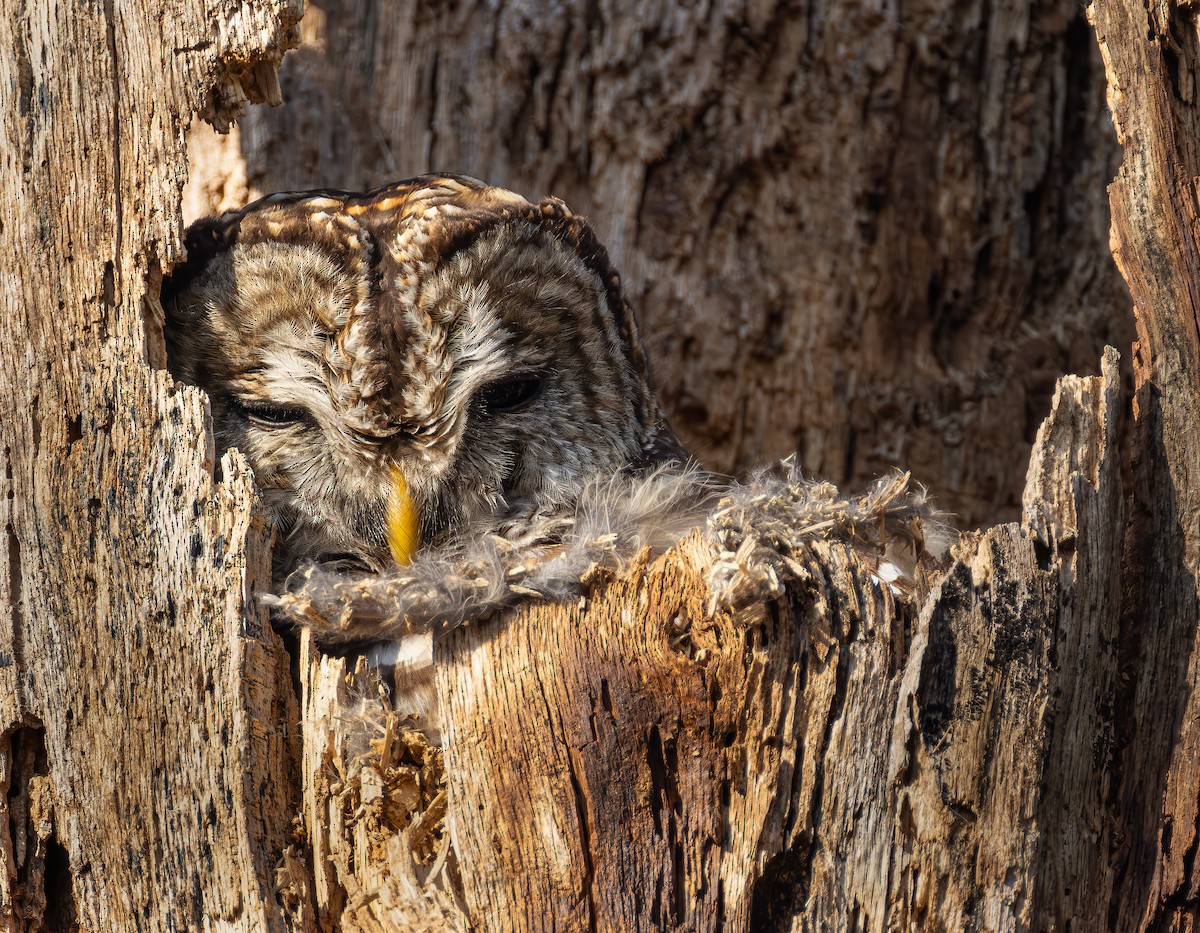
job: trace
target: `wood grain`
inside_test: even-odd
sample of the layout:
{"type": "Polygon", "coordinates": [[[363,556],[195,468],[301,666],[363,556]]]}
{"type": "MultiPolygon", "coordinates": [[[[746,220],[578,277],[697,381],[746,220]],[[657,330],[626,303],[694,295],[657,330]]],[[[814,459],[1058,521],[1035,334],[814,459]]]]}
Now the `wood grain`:
{"type": "Polygon", "coordinates": [[[1200,427],[1200,252],[1197,186],[1200,175],[1200,118],[1195,91],[1200,50],[1194,9],[1187,5],[1098,2],[1090,9],[1109,79],[1109,103],[1126,156],[1109,191],[1113,218],[1113,252],[1133,296],[1137,335],[1133,356],[1135,384],[1133,486],[1125,551],[1124,608],[1121,625],[1122,689],[1117,697],[1117,733],[1121,746],[1117,828],[1121,844],[1113,858],[1125,893],[1113,909],[1119,928],[1193,930],[1200,921],[1200,867],[1194,858],[1200,841],[1200,630],[1200,525],[1200,475],[1197,471],[1196,440],[1200,427]]]}
{"type": "Polygon", "coordinates": [[[186,169],[182,133],[213,87],[260,97],[252,72],[270,73],[293,38],[299,3],[66,4],[36,0],[5,4],[0,13],[0,86],[6,89],[0,157],[0,265],[4,269],[0,321],[0,522],[7,543],[0,578],[0,765],[8,818],[0,829],[0,926],[9,930],[68,930],[284,929],[271,882],[288,831],[295,715],[286,654],[253,597],[269,580],[270,531],[242,457],[213,450],[205,398],[150,366],[161,361],[161,326],[153,277],[180,252],[179,194],[186,169]]]}
{"type": "MultiPolygon", "coordinates": [[[[1098,376],[1062,377],[1032,447],[1019,520],[967,535],[911,597],[891,592],[846,541],[810,535],[781,545],[793,564],[783,590],[738,612],[710,611],[709,577],[718,545],[702,532],[601,582],[580,605],[533,605],[435,642],[444,750],[404,732],[377,692],[382,672],[320,653],[302,636],[290,652],[254,600],[269,578],[270,531],[242,456],[213,450],[205,398],[164,374],[156,276],[178,255],[184,129],[199,111],[223,124],[248,100],[276,98],[274,69],[301,12],[292,3],[65,6],[29,0],[0,8],[0,86],[11,89],[1,150],[0,517],[8,545],[0,570],[0,926],[7,930],[391,930],[1193,929],[1200,918],[1196,515],[1197,309],[1195,64],[1200,43],[1190,6],[1099,1],[1092,10],[1125,162],[1111,192],[1116,256],[1137,308],[1134,492],[1122,495],[1119,359],[1106,352],[1098,376]]],[[[425,40],[379,92],[384,125],[360,164],[459,153],[465,169],[525,188],[556,185],[603,221],[662,336],[665,382],[693,435],[730,462],[771,450],[767,437],[797,430],[811,459],[857,476],[887,447],[848,441],[875,423],[862,375],[878,373],[887,396],[906,400],[903,365],[881,361],[903,335],[935,400],[896,419],[897,458],[928,462],[980,515],[1004,512],[997,492],[1024,456],[1016,424],[1044,374],[1093,347],[1120,292],[1096,243],[1102,214],[1084,197],[1106,158],[1098,106],[1080,72],[1079,26],[1064,7],[911,9],[915,31],[859,5],[787,19],[770,4],[698,26],[668,9],[644,31],[566,6],[536,23],[522,3],[505,5],[492,46],[458,7],[421,17],[405,6],[371,32],[318,8],[301,58],[318,78],[343,48],[425,40]],[[966,466],[932,452],[964,398],[996,400],[974,410],[966,466]],[[539,61],[586,61],[595,81],[583,98],[539,61]],[[734,107],[749,79],[763,83],[776,122],[734,107]],[[705,415],[688,407],[702,367],[718,374],[705,415]],[[814,329],[800,333],[770,308],[805,308],[814,329]],[[789,223],[820,248],[798,268],[789,223]],[[762,414],[737,407],[734,388],[771,401],[762,414]],[[832,160],[865,125],[861,160],[832,160]],[[701,325],[720,337],[699,352],[683,338],[701,325]],[[481,75],[496,93],[458,104],[481,75]],[[895,193],[917,180],[921,211],[895,193]],[[645,112],[662,128],[635,144],[645,112]],[[770,207],[794,220],[752,225],[770,207]],[[1089,140],[1070,159],[1066,139],[1089,140]]],[[[345,68],[346,81],[375,80],[376,71],[345,68]]],[[[243,136],[249,154],[278,144],[243,136]]]]}

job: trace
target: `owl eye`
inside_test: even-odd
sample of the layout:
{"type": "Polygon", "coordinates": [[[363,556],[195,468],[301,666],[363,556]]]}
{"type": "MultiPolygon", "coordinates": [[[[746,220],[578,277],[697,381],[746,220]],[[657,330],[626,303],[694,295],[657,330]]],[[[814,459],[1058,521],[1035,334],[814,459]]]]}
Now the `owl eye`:
{"type": "Polygon", "coordinates": [[[525,374],[515,377],[499,381],[484,387],[479,394],[479,401],[487,413],[492,414],[519,412],[529,407],[541,394],[544,383],[542,376],[535,374],[525,374]]]}
{"type": "Polygon", "coordinates": [[[230,404],[234,411],[242,417],[254,423],[266,426],[280,426],[292,424],[302,421],[305,417],[306,413],[304,409],[258,403],[245,403],[238,399],[231,397],[230,404]]]}

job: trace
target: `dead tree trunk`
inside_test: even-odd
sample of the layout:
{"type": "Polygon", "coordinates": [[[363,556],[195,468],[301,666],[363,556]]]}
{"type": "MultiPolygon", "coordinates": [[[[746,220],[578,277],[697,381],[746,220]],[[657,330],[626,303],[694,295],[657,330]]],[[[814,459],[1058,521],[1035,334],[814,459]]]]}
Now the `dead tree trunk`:
{"type": "Polygon", "coordinates": [[[4,283],[0,321],[0,520],[8,545],[0,583],[0,781],[5,791],[0,836],[0,921],[7,930],[282,929],[272,878],[295,812],[295,708],[286,653],[253,595],[269,582],[270,531],[242,457],[213,451],[205,398],[176,386],[162,366],[162,330],[155,278],[180,252],[179,197],[184,178],[183,128],[200,109],[227,116],[237,101],[275,93],[274,72],[284,49],[294,42],[300,5],[107,2],[70,6],[34,0],[0,8],[0,80],[4,133],[0,153],[0,252],[4,283]]]}
{"type": "Polygon", "coordinates": [[[346,710],[348,695],[331,704],[345,662],[307,656],[306,736],[317,738],[306,764],[306,810],[333,867],[317,880],[316,901],[346,929],[570,929],[759,930],[858,927],[866,929],[1105,929],[1129,892],[1108,862],[1117,845],[1112,807],[1123,513],[1117,445],[1121,397],[1115,352],[1108,353],[1101,377],[1064,377],[1035,446],[1025,493],[1025,519],[965,539],[922,605],[896,599],[848,545],[816,535],[799,537],[782,548],[791,569],[783,599],[753,602],[740,612],[710,612],[710,576],[717,561],[737,563],[753,589],[768,572],[697,532],[663,557],[606,582],[581,606],[536,606],[485,625],[463,628],[437,643],[438,683],[446,718],[444,803],[414,790],[418,771],[385,725],[371,757],[355,753],[329,710],[346,710]],[[427,812],[445,820],[452,855],[412,856],[428,836],[427,812]],[[388,797],[396,799],[407,820],[387,822],[388,797]]]}
{"type": "MultiPolygon", "coordinates": [[[[1107,0],[1092,11],[1126,160],[1112,189],[1114,243],[1137,308],[1134,492],[1125,500],[1118,454],[1122,405],[1116,353],[1105,354],[1099,377],[1063,377],[1032,449],[1020,521],[966,536],[921,600],[895,597],[838,538],[811,534],[772,546],[786,558],[781,590],[734,611],[710,607],[710,568],[737,559],[704,531],[598,585],[580,606],[535,605],[437,642],[438,688],[447,724],[443,749],[396,730],[370,668],[323,656],[304,638],[291,659],[254,597],[268,582],[270,534],[240,454],[213,451],[204,398],[163,374],[157,276],[178,255],[183,129],[197,112],[226,122],[243,100],[276,97],[275,68],[301,12],[291,5],[198,7],[176,0],[164,6],[11,4],[0,11],[0,85],[10,89],[0,181],[5,312],[0,320],[0,517],[9,543],[0,578],[0,781],[4,782],[0,919],[8,930],[781,929],[1194,929],[1200,910],[1196,537],[1197,285],[1196,35],[1191,10],[1107,0]]],[[[1085,47],[1063,10],[977,24],[960,9],[924,38],[860,11],[710,17],[703,30],[669,15],[639,34],[597,9],[580,21],[569,4],[555,17],[501,20],[489,46],[466,10],[426,16],[404,7],[366,34],[413,70],[379,119],[409,119],[414,75],[424,75],[431,135],[380,131],[379,158],[400,144],[460,148],[497,181],[563,190],[594,212],[640,282],[642,303],[676,309],[696,298],[732,310],[732,332],[769,336],[772,308],[793,325],[832,294],[871,346],[884,344],[887,295],[907,327],[973,366],[1034,309],[961,334],[950,311],[975,287],[1004,305],[1002,279],[1028,300],[1049,273],[1023,267],[1044,252],[1081,274],[1066,277],[1071,309],[1086,304],[1091,273],[1105,302],[1070,325],[1108,319],[1107,265],[1094,231],[1102,145],[1068,167],[1063,140],[1095,131],[1093,92],[1064,78],[1085,47]],[[703,38],[774,89],[761,106],[805,113],[837,92],[799,94],[797,62],[840,60],[872,145],[852,176],[879,184],[846,189],[856,232],[785,188],[806,148],[791,136],[754,137],[713,90],[733,79],[702,67],[703,38]],[[1027,217],[1013,229],[961,190],[949,156],[915,200],[940,233],[912,244],[919,293],[900,300],[887,270],[898,246],[874,239],[900,217],[895,185],[915,176],[910,120],[935,101],[948,108],[942,139],[1014,146],[1041,124],[1053,139],[1000,200],[1027,217]],[[620,134],[622,103],[658,88],[675,122],[644,151],[620,134]],[[489,137],[450,104],[491,69],[524,77],[525,105],[481,93],[489,137]],[[1025,240],[1042,203],[1085,216],[1078,253],[1025,240]],[[829,237],[804,276],[774,229],[737,220],[789,205],[801,215],[789,244],[829,237]],[[539,64],[530,47],[588,63],[595,83],[583,98],[539,64]],[[977,38],[980,82],[950,82],[959,34],[977,38]],[[428,29],[493,56],[423,58],[428,29]],[[962,238],[980,247],[972,273],[931,246],[962,238]],[[689,265],[686,233],[708,228],[704,264],[689,265]],[[609,119],[606,134],[570,136],[592,113],[609,119]],[[533,146],[540,133],[570,156],[558,164],[533,146]],[[1044,112],[1033,87],[1070,87],[1044,112]],[[762,302],[768,316],[757,330],[744,308],[762,302]],[[671,72],[671,48],[697,65],[671,72]],[[657,61],[666,78],[642,88],[657,61]]],[[[818,343],[846,376],[822,311],[809,338],[729,348],[721,385],[784,398],[798,383],[750,373],[797,369],[818,343]]],[[[689,422],[730,463],[757,449],[775,415],[738,415],[736,407],[689,422]]],[[[1035,328],[997,371],[1007,374],[1057,342],[1035,328]]],[[[667,345],[667,379],[685,399],[693,351],[667,345]]],[[[804,444],[822,458],[850,443],[816,421],[804,444]]],[[[986,171],[1012,171],[1021,158],[984,148],[986,171]]],[[[863,398],[818,377],[811,398],[863,398]]],[[[985,452],[992,420],[963,416],[985,452]]],[[[949,370],[921,384],[946,405],[949,370]]],[[[769,578],[772,566],[743,559],[736,572],[769,578]]]]}
{"type": "Polygon", "coordinates": [[[1195,190],[1200,182],[1200,114],[1196,93],[1200,48],[1194,8],[1106,2],[1094,5],[1092,15],[1109,77],[1109,102],[1126,158],[1110,190],[1113,219],[1113,251],[1133,297],[1137,334],[1133,355],[1135,381],[1133,487],[1125,554],[1124,607],[1121,623],[1121,688],[1116,698],[1114,727],[1122,748],[1112,795],[1120,843],[1113,863],[1124,895],[1112,908],[1120,927],[1193,930],[1200,921],[1200,866],[1195,857],[1200,838],[1200,609],[1200,461],[1197,457],[1200,417],[1200,228],[1195,190]]]}

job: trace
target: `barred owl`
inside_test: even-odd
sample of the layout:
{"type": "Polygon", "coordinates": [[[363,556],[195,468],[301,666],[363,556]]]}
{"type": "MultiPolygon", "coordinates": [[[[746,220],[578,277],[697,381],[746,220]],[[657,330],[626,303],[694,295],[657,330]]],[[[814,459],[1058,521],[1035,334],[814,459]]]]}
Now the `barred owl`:
{"type": "MultiPolygon", "coordinates": [[[[416,551],[463,548],[465,542],[499,539],[518,548],[556,542],[573,526],[580,494],[598,478],[651,473],[656,464],[685,458],[651,387],[635,320],[610,261],[588,223],[554,198],[534,204],[515,193],[460,176],[427,175],[362,194],[321,191],[271,195],[243,209],[200,221],[186,233],[187,259],[164,285],[169,361],[175,376],[208,391],[217,440],[246,454],[278,529],[274,568],[278,583],[304,563],[375,573],[410,561],[416,551]]],[[[638,495],[661,506],[662,496],[644,487],[638,495]]]]}

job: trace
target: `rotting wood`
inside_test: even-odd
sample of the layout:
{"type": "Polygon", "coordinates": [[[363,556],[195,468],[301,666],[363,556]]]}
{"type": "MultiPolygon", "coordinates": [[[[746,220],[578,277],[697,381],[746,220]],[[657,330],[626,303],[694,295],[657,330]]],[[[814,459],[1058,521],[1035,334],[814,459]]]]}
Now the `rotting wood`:
{"type": "Polygon", "coordinates": [[[1120,631],[1121,689],[1115,699],[1117,740],[1121,745],[1113,807],[1119,844],[1113,859],[1122,894],[1110,906],[1118,929],[1195,930],[1200,923],[1200,667],[1200,460],[1200,249],[1197,189],[1200,184],[1200,111],[1196,91],[1200,60],[1200,38],[1194,5],[1097,0],[1090,11],[1108,75],[1110,108],[1126,157],[1110,189],[1113,252],[1133,298],[1137,335],[1133,353],[1134,379],[1133,485],[1125,550],[1124,607],[1120,631]]]}
{"type": "Polygon", "coordinates": [[[322,657],[306,635],[301,644],[300,665],[303,679],[304,789],[302,824],[314,869],[313,898],[322,927],[367,933],[394,931],[464,931],[470,927],[461,903],[461,882],[445,824],[446,794],[441,750],[404,724],[386,699],[386,678],[360,658],[356,665],[339,658],[322,657]]]}
{"type": "MultiPolygon", "coordinates": [[[[1122,520],[1117,444],[1121,421],[1118,356],[1110,350],[1099,377],[1064,377],[1035,446],[1026,489],[1026,520],[965,537],[922,601],[896,597],[839,539],[805,535],[787,550],[795,569],[783,599],[710,614],[710,580],[718,549],[713,539],[698,531],[662,557],[610,578],[579,605],[538,605],[447,634],[437,642],[438,683],[446,725],[447,820],[467,911],[476,928],[501,931],[560,929],[764,930],[835,926],[857,916],[865,928],[1103,929],[1115,878],[1108,867],[1110,787],[1122,520]]],[[[313,684],[348,663],[311,656],[308,667],[313,684]]],[[[319,750],[339,728],[362,728],[327,716],[316,726],[319,750]]],[[[406,910],[420,907],[413,887],[406,910]]]]}
{"type": "Polygon", "coordinates": [[[205,399],[149,366],[162,342],[152,279],[180,252],[179,194],[186,169],[183,132],[207,100],[213,118],[233,116],[234,98],[255,99],[295,38],[298,2],[114,2],[74,5],[34,0],[0,6],[0,87],[5,88],[0,149],[0,413],[0,523],[6,543],[0,575],[0,768],[7,818],[0,827],[0,930],[283,930],[272,874],[291,828],[296,711],[286,653],[255,601],[256,590],[269,584],[270,531],[242,457],[213,451],[205,399]]]}
{"type": "MultiPolygon", "coordinates": [[[[1194,444],[1197,395],[1194,73],[1197,40],[1191,8],[1113,3],[1093,9],[1127,161],[1113,190],[1115,245],[1138,308],[1136,484],[1124,568],[1116,560],[1124,513],[1116,461],[1119,397],[1115,357],[1106,356],[1101,377],[1064,378],[1033,452],[1022,520],[967,537],[922,602],[896,600],[838,540],[805,540],[793,557],[803,569],[783,601],[709,616],[706,583],[715,545],[700,535],[593,592],[587,606],[533,606],[508,618],[458,630],[438,643],[439,683],[446,711],[446,793],[410,769],[427,760],[382,717],[381,742],[363,752],[367,717],[344,717],[346,662],[299,650],[303,708],[293,695],[288,656],[253,599],[267,579],[269,534],[241,457],[211,450],[204,399],[147,366],[160,353],[153,285],[159,266],[177,256],[181,126],[207,103],[274,94],[270,68],[291,38],[295,6],[168,7],[11,5],[0,11],[0,82],[14,90],[0,160],[4,283],[0,365],[0,517],[9,545],[0,573],[0,653],[1,919],[4,929],[450,929],[631,928],[759,930],[804,928],[1191,929],[1197,920],[1196,587],[1194,444]],[[388,810],[393,793],[424,809],[388,810]]],[[[358,667],[354,673],[360,713],[375,674],[358,667]]]]}

